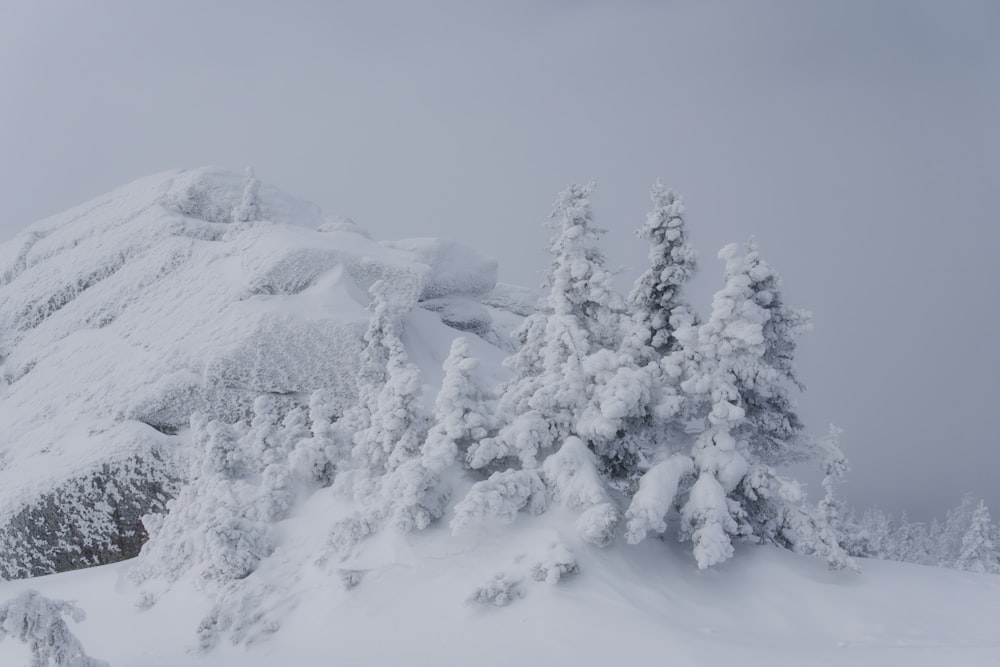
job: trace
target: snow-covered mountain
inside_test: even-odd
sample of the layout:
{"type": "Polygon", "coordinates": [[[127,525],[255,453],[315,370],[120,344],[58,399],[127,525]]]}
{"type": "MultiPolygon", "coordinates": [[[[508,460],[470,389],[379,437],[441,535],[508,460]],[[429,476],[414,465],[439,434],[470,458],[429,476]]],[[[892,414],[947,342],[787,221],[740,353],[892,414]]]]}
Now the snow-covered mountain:
{"type": "MultiPolygon", "coordinates": [[[[455,329],[477,332],[476,340],[506,341],[506,332],[494,333],[491,309],[480,303],[496,286],[496,262],[469,248],[443,240],[417,239],[378,244],[349,221],[325,217],[317,207],[259,183],[251,177],[205,168],[165,173],[143,179],[61,214],[35,223],[0,247],[0,526],[0,573],[8,577],[43,574],[135,556],[144,534],[139,517],[162,506],[185,473],[176,456],[184,440],[176,435],[195,412],[230,421],[248,415],[253,399],[264,393],[290,400],[323,386],[335,392],[338,407],[354,401],[354,380],[367,320],[368,288],[379,278],[390,282],[400,297],[419,306],[410,316],[420,321],[421,337],[407,343],[430,362],[426,378],[435,378],[455,329]]],[[[501,290],[492,297],[499,305],[518,298],[501,290]]]]}
{"type": "Polygon", "coordinates": [[[0,646],[0,664],[52,658],[57,665],[97,667],[82,651],[120,666],[344,662],[350,664],[602,664],[655,660],[682,665],[881,665],[996,664],[1000,579],[893,563],[857,563],[848,556],[835,485],[847,468],[835,438],[809,438],[790,398],[796,335],[808,328],[808,315],[783,304],[778,277],[753,245],[724,247],[725,280],[704,323],[693,314],[681,289],[696,267],[678,198],[658,184],[642,235],[650,244],[650,265],[626,300],[614,292],[591,220],[590,187],[571,186],[557,201],[546,295],[496,282],[496,263],[471,248],[437,238],[375,242],[358,226],[262,184],[253,176],[201,169],[155,175],[34,225],[0,248],[0,572],[0,623],[0,646]],[[826,496],[814,503],[782,469],[805,459],[823,466],[826,496]]]}

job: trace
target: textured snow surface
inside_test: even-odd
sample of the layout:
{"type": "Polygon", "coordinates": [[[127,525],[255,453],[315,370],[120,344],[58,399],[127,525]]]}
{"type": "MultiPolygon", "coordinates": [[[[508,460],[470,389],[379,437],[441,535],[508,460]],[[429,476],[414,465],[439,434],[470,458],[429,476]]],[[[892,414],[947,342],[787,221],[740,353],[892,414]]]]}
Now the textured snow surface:
{"type": "Polygon", "coordinates": [[[431,271],[420,296],[421,300],[456,295],[482,296],[491,292],[497,284],[497,261],[456,242],[437,238],[416,238],[383,243],[389,247],[405,251],[413,255],[416,260],[430,267],[431,271]]]}
{"type": "MultiPolygon", "coordinates": [[[[260,220],[235,222],[245,189],[245,176],[206,168],[169,172],[138,181],[64,213],[33,224],[0,248],[0,481],[0,517],[63,480],[97,468],[108,460],[148,453],[149,447],[185,426],[194,410],[231,421],[245,415],[253,399],[261,393],[291,396],[328,386],[345,406],[353,400],[356,369],[367,319],[368,287],[384,278],[403,304],[416,304],[421,297],[438,299],[433,308],[479,332],[492,334],[489,313],[475,298],[492,290],[496,280],[496,262],[458,244],[429,238],[381,245],[342,219],[325,218],[318,208],[265,185],[259,187],[255,211],[260,220]]],[[[418,309],[408,319],[419,321],[418,347],[431,338],[430,364],[439,366],[456,331],[442,325],[440,316],[418,309]]]]}
{"type": "MultiPolygon", "coordinates": [[[[344,561],[318,561],[327,533],[318,529],[339,512],[332,494],[319,493],[284,525],[284,546],[240,584],[246,613],[234,620],[251,644],[235,646],[225,637],[208,653],[198,652],[195,629],[213,606],[207,595],[183,579],[146,609],[125,576],[129,562],[30,580],[0,583],[0,602],[32,587],[51,598],[72,600],[87,612],[87,620],[71,627],[89,654],[108,661],[112,667],[209,665],[250,667],[279,664],[420,665],[560,665],[599,666],[646,663],[653,658],[670,665],[823,666],[875,667],[960,665],[971,667],[995,665],[1000,651],[1000,577],[889,562],[864,561],[862,574],[828,571],[822,561],[767,547],[737,545],[738,557],[706,572],[698,570],[687,546],[650,539],[637,546],[599,550],[580,542],[571,517],[554,511],[498,530],[486,529],[458,538],[443,536],[444,525],[404,536],[390,531],[344,561]]],[[[24,650],[19,643],[0,642],[0,664],[18,665],[24,650]]]]}

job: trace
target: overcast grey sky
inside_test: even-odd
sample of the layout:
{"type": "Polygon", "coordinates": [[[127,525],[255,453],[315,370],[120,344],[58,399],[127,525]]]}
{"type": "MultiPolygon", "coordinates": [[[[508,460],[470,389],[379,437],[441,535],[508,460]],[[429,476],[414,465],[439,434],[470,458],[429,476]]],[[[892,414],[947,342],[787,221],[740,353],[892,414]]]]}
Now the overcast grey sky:
{"type": "Polygon", "coordinates": [[[3,0],[0,11],[0,240],[27,224],[154,171],[210,164],[238,169],[252,163],[261,179],[319,203],[326,211],[350,216],[378,237],[445,236],[466,242],[498,257],[504,280],[535,285],[545,264],[543,223],[557,192],[570,182],[597,179],[594,207],[624,287],[642,269],[646,250],[632,235],[648,207],[648,187],[658,176],[683,195],[702,269],[690,296],[704,314],[721,279],[717,248],[755,235],[765,257],[784,275],[787,302],[813,310],[816,328],[801,344],[800,373],[809,388],[799,402],[810,429],[822,434],[831,420],[846,429],[843,444],[853,463],[848,500],[926,517],[955,504],[966,489],[984,496],[1000,514],[1000,437],[997,433],[1000,310],[994,257],[1000,249],[996,196],[1000,183],[1000,2],[978,1],[867,0],[719,2],[438,1],[424,2],[70,1],[3,0]]]}

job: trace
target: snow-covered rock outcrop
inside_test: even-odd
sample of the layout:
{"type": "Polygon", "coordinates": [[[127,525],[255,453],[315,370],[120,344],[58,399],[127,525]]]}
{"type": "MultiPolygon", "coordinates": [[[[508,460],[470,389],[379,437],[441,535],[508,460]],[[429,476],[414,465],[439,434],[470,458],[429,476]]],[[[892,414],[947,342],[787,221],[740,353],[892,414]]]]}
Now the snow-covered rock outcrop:
{"type": "MultiPolygon", "coordinates": [[[[35,223],[0,248],[0,576],[13,577],[81,567],[134,555],[142,541],[141,514],[161,508],[184,473],[174,456],[192,411],[232,421],[246,415],[255,397],[266,392],[290,400],[323,386],[331,389],[345,407],[354,400],[354,380],[367,319],[368,287],[383,278],[405,303],[425,305],[450,326],[491,335],[491,316],[479,300],[496,285],[496,263],[459,244],[430,239],[379,244],[355,227],[325,218],[317,207],[259,183],[255,178],[207,168],[169,172],[143,179],[69,211],[35,223]]],[[[441,358],[455,332],[442,327],[441,358]]]]}

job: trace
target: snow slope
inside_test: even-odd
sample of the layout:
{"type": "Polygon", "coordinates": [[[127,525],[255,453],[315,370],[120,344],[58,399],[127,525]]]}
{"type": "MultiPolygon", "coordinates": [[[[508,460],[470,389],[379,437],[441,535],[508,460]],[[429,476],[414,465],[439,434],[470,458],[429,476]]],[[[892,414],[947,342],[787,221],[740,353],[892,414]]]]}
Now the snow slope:
{"type": "MultiPolygon", "coordinates": [[[[247,646],[223,641],[207,654],[198,650],[195,629],[211,605],[206,594],[182,580],[150,609],[137,609],[138,594],[125,577],[129,562],[30,580],[0,583],[0,601],[33,587],[50,597],[74,600],[89,613],[86,621],[72,627],[90,654],[116,666],[173,667],[207,665],[252,667],[277,664],[422,665],[609,665],[614,664],[848,666],[995,665],[1000,659],[1000,578],[904,564],[866,560],[863,574],[828,571],[822,561],[767,547],[742,545],[737,557],[714,569],[699,572],[688,550],[657,540],[602,550],[576,543],[571,521],[555,513],[519,519],[513,530],[487,531],[460,539],[444,538],[436,528],[419,534],[387,535],[348,562],[325,563],[314,558],[323,536],[315,528],[337,512],[332,495],[318,495],[289,522],[286,547],[244,583],[249,591],[270,583],[276,590],[248,606],[275,623],[247,646]],[[499,575],[514,584],[514,600],[504,607],[469,601],[473,593],[499,575]],[[535,565],[563,561],[570,551],[580,570],[549,584],[531,576],[535,565]],[[338,567],[360,574],[360,584],[349,588],[338,574],[338,567]]],[[[0,642],[0,664],[15,666],[25,653],[21,644],[0,642]]]]}

